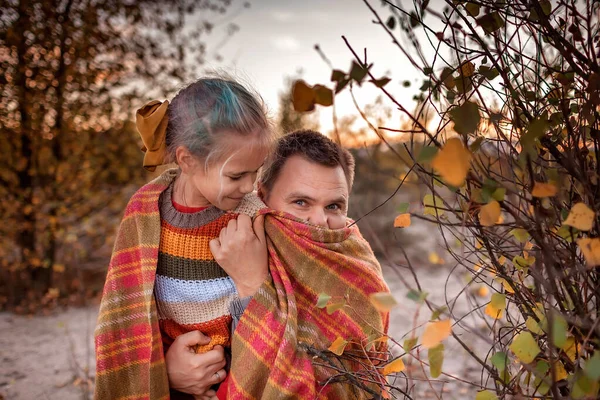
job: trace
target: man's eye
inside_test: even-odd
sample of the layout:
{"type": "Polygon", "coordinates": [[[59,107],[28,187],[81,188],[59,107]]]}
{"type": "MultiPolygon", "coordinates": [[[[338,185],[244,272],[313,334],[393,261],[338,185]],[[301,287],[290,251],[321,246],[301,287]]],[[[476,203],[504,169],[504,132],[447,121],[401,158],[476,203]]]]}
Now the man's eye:
{"type": "Polygon", "coordinates": [[[296,200],[295,199],[294,204],[301,206],[303,206],[307,203],[303,200],[296,200]]]}
{"type": "Polygon", "coordinates": [[[337,204],[331,204],[326,207],[328,210],[332,210],[336,211],[341,209],[341,207],[337,204]]]}

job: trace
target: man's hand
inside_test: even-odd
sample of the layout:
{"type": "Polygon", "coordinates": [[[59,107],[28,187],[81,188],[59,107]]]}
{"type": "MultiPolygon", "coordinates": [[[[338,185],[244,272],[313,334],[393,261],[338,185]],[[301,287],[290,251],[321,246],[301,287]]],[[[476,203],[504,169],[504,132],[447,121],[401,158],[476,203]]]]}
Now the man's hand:
{"type": "Polygon", "coordinates": [[[223,368],[226,363],[224,355],[224,350],[222,346],[215,346],[215,348],[203,354],[195,354],[192,348],[198,344],[203,345],[210,343],[210,338],[198,331],[192,331],[178,336],[170,347],[166,354],[165,359],[170,388],[177,390],[184,393],[192,394],[197,399],[207,400],[216,398],[214,390],[210,390],[211,386],[224,380],[226,376],[226,372],[223,368]]]}
{"type": "Polygon", "coordinates": [[[239,296],[244,297],[252,296],[263,283],[268,274],[268,258],[264,227],[264,215],[257,216],[253,224],[250,217],[242,214],[235,220],[229,221],[228,226],[222,229],[218,239],[214,239],[209,243],[211,251],[217,262],[227,273],[235,283],[239,296]]]}

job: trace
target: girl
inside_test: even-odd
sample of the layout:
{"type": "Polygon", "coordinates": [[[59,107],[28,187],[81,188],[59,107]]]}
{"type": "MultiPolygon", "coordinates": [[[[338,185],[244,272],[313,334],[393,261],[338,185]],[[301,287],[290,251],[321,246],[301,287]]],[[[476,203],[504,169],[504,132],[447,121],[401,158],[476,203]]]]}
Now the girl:
{"type": "MultiPolygon", "coordinates": [[[[161,399],[170,397],[169,385],[197,395],[202,388],[180,388],[177,384],[178,371],[165,367],[165,355],[170,347],[190,346],[203,357],[190,362],[203,366],[199,386],[208,387],[225,379],[221,349],[230,345],[231,303],[238,297],[252,295],[236,285],[215,261],[208,243],[218,236],[222,228],[232,224],[241,212],[253,216],[261,205],[251,194],[257,174],[275,138],[260,99],[235,81],[219,78],[203,78],[182,89],[171,102],[152,101],[137,111],[136,123],[144,144],[144,167],[152,171],[165,162],[176,162],[179,168],[168,170],[134,194],[127,207],[118,232],[105,284],[96,331],[96,399],[142,398],[161,399]]],[[[265,243],[256,243],[256,254],[244,260],[250,269],[265,270],[267,256],[265,243]]],[[[265,274],[253,274],[247,287],[256,287],[265,279],[265,274]]],[[[181,393],[172,391],[171,396],[178,397],[181,393]]]]}

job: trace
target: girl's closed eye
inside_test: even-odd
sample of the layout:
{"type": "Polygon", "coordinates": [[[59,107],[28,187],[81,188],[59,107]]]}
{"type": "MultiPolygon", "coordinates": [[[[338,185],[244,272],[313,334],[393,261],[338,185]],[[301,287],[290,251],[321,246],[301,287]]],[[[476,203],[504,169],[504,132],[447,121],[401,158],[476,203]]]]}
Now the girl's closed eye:
{"type": "Polygon", "coordinates": [[[243,177],[241,176],[229,176],[229,180],[230,179],[234,181],[237,181],[241,179],[243,177]]]}

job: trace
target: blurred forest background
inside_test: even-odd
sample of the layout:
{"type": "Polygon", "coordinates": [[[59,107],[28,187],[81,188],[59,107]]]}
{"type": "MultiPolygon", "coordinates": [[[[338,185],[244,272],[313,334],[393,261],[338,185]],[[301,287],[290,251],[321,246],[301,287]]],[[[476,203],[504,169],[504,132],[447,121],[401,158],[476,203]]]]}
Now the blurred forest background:
{"type": "MultiPolygon", "coordinates": [[[[115,0],[90,4],[71,1],[11,1],[0,9],[0,52],[2,72],[0,79],[0,116],[2,156],[0,169],[1,223],[0,263],[0,309],[32,314],[62,304],[82,304],[101,290],[116,228],[125,205],[134,190],[153,177],[141,168],[141,145],[133,120],[134,110],[151,97],[168,98],[183,84],[201,75],[206,52],[204,40],[213,30],[210,20],[227,13],[230,1],[177,1],[166,4],[156,1],[141,1],[134,4],[115,0]],[[192,29],[185,22],[199,15],[205,20],[192,29]]],[[[356,191],[369,197],[355,203],[353,217],[368,210],[396,186],[401,169],[394,160],[386,164],[386,153],[380,145],[353,149],[359,160],[356,191]]],[[[297,113],[292,106],[291,92],[295,71],[291,71],[277,108],[276,123],[281,132],[307,127],[320,129],[317,116],[297,113]]],[[[353,129],[354,118],[338,121],[338,129],[346,140],[366,134],[353,129]]],[[[226,29],[233,36],[238,28],[233,23],[226,29]]],[[[370,111],[382,106],[373,104],[370,111]]]]}
{"type": "MultiPolygon", "coordinates": [[[[312,50],[327,67],[327,75],[308,78],[295,64],[276,85],[282,87],[273,116],[281,133],[301,128],[319,129],[351,149],[358,162],[349,211],[379,258],[393,296],[385,299],[391,310],[389,363],[373,372],[386,376],[385,398],[474,398],[478,400],[541,398],[596,399],[600,393],[600,231],[600,9],[600,2],[589,0],[442,0],[388,1],[349,0],[346,12],[359,6],[367,24],[384,36],[364,35],[355,22],[341,27],[360,36],[338,38],[345,55],[343,63],[317,44],[312,50]],[[368,87],[379,96],[366,96],[368,87]]],[[[0,398],[90,398],[94,382],[93,330],[99,297],[119,220],[131,193],[154,176],[141,169],[142,152],[133,121],[133,110],[151,98],[169,98],[182,86],[216,64],[209,42],[220,49],[244,31],[234,21],[258,3],[229,0],[159,0],[78,2],[73,0],[4,0],[0,6],[0,266],[0,398]]],[[[330,15],[314,15],[322,37],[341,26],[329,22],[346,18],[341,5],[330,15]]],[[[289,2],[289,12],[271,14],[283,24],[301,23],[289,2]]],[[[286,47],[298,45],[289,38],[280,38],[286,47]]],[[[267,8],[280,3],[264,0],[267,8]]]]}

